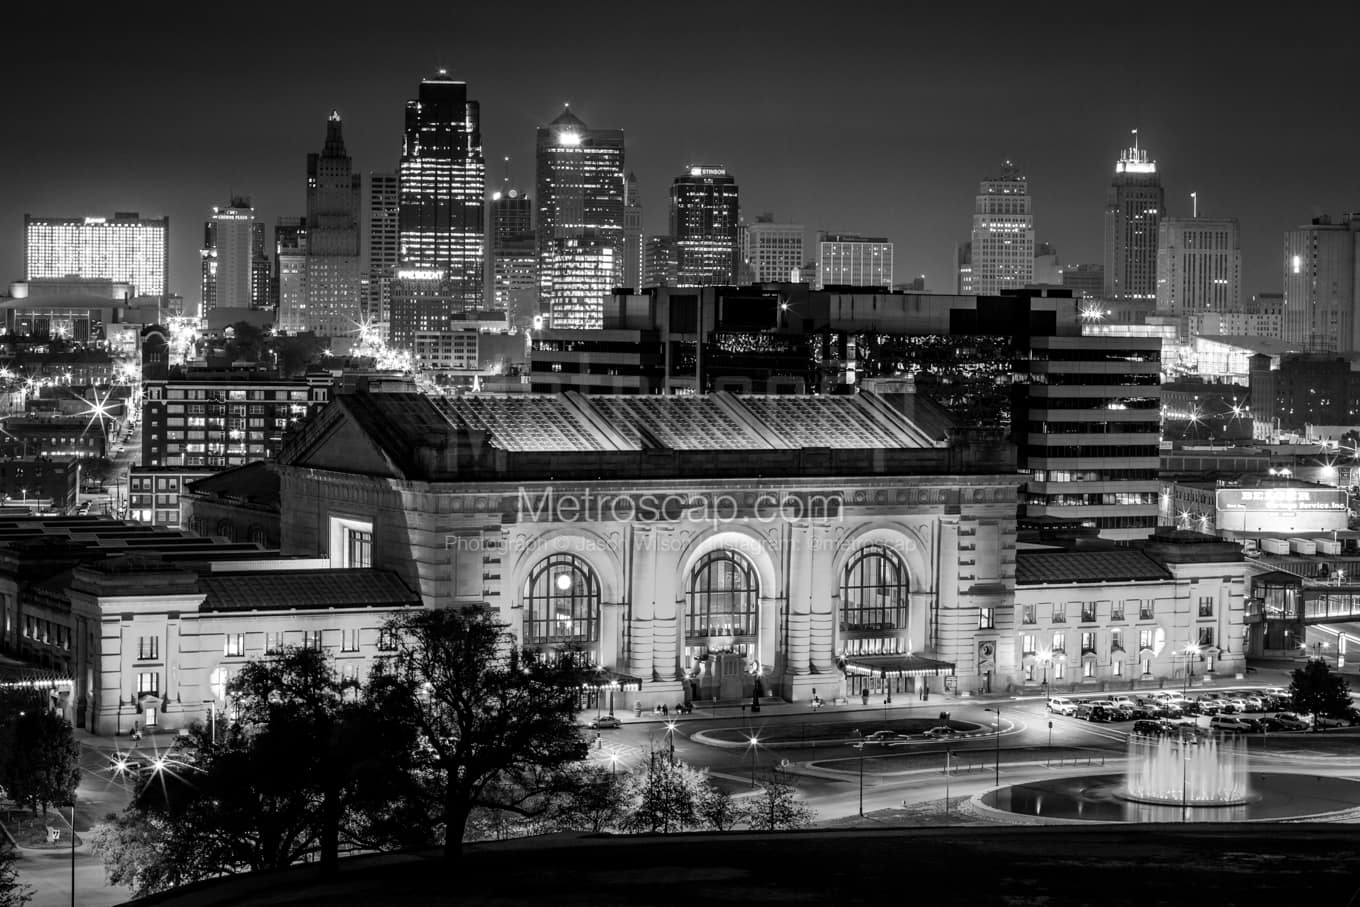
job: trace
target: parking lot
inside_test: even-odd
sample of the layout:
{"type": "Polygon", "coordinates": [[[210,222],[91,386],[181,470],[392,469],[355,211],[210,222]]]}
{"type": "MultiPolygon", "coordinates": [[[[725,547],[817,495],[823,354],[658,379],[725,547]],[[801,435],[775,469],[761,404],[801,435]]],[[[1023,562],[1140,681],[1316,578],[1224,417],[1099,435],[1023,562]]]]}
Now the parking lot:
{"type": "MultiPolygon", "coordinates": [[[[1198,692],[1156,691],[1110,694],[1058,695],[1049,697],[1047,707],[1050,713],[1098,723],[1117,725],[1131,733],[1151,735],[1179,733],[1182,727],[1237,733],[1271,733],[1311,731],[1315,725],[1313,716],[1299,714],[1293,710],[1288,692],[1282,688],[1243,688],[1198,692]]],[[[1360,724],[1360,714],[1353,710],[1349,721],[1319,716],[1316,720],[1317,728],[1324,729],[1360,724]]]]}

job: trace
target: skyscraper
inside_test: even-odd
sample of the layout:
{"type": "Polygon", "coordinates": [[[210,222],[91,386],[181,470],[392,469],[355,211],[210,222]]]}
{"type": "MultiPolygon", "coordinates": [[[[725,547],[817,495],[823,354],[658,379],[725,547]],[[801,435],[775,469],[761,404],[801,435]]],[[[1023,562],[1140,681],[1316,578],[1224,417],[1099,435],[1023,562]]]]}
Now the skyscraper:
{"type": "Polygon", "coordinates": [[[1237,219],[1195,218],[1162,218],[1159,229],[1156,310],[1159,315],[1179,316],[1240,310],[1241,303],[1241,257],[1237,219]]]}
{"type": "MultiPolygon", "coordinates": [[[[256,275],[255,258],[263,256],[262,229],[256,230],[255,214],[248,197],[233,197],[229,206],[213,208],[213,215],[205,224],[205,235],[201,258],[202,316],[216,308],[251,308],[256,297],[255,286],[259,279],[256,275]]],[[[265,298],[269,296],[266,281],[265,298]]]]}
{"type": "Polygon", "coordinates": [[[250,309],[263,310],[272,308],[272,280],[271,261],[267,252],[266,227],[262,221],[256,221],[251,224],[250,300],[250,309]]]}
{"type": "Polygon", "coordinates": [[[818,247],[817,289],[832,286],[876,287],[891,288],[893,281],[893,245],[887,238],[820,232],[818,247]]]}
{"type": "Polygon", "coordinates": [[[290,332],[310,331],[325,337],[355,336],[360,319],[360,218],[361,176],[353,172],[352,161],[345,149],[340,115],[333,110],[328,119],[325,142],[321,154],[312,153],[307,156],[307,240],[305,256],[305,302],[301,310],[278,313],[279,329],[290,332]]]}
{"type": "Polygon", "coordinates": [[[493,308],[505,312],[509,321],[519,327],[531,326],[535,316],[539,314],[539,290],[537,276],[536,238],[532,226],[532,203],[529,197],[509,184],[508,175],[503,187],[492,195],[488,208],[489,287],[488,298],[493,308]]]}
{"type": "Polygon", "coordinates": [[[670,192],[670,234],[677,244],[679,286],[735,285],[738,267],[739,189],[734,179],[722,165],[691,165],[673,181],[670,192]]]}
{"type": "MultiPolygon", "coordinates": [[[[598,250],[608,246],[617,253],[609,256],[618,270],[609,281],[605,292],[624,280],[625,213],[627,188],[624,167],[624,135],[621,129],[591,129],[567,108],[546,126],[539,126],[536,134],[537,248],[542,299],[565,298],[553,292],[554,264],[574,259],[576,253],[562,258],[559,249],[598,250]],[[567,247],[558,245],[557,239],[590,238],[588,243],[567,247]]],[[[581,285],[576,277],[571,278],[573,294],[581,285]]]]}
{"type": "Polygon", "coordinates": [[[1115,175],[1107,195],[1105,230],[1104,297],[1111,300],[1156,300],[1157,252],[1160,219],[1165,212],[1165,199],[1155,161],[1149,159],[1147,151],[1137,145],[1137,130],[1133,130],[1134,144],[1123,151],[1115,166],[1115,175]]]}
{"type": "Polygon", "coordinates": [[[368,182],[367,204],[368,216],[366,227],[363,272],[367,281],[363,318],[366,322],[386,324],[389,317],[391,286],[398,267],[400,199],[398,174],[370,172],[368,182]]]}
{"type": "Polygon", "coordinates": [[[742,260],[750,272],[751,279],[759,283],[791,281],[804,262],[804,227],[799,224],[775,223],[772,214],[757,215],[755,223],[747,225],[743,239],[742,260]]]}
{"type": "Polygon", "coordinates": [[[281,326],[287,313],[304,311],[305,306],[306,254],[308,246],[307,218],[291,217],[281,217],[275,223],[275,254],[273,266],[273,290],[278,322],[281,326]]]}
{"type": "Polygon", "coordinates": [[[1360,243],[1360,214],[1345,214],[1337,222],[1328,216],[1316,217],[1310,225],[1287,231],[1284,238],[1283,339],[1299,344],[1309,350],[1347,353],[1360,350],[1360,318],[1356,317],[1357,289],[1356,273],[1357,247],[1360,243]]]}
{"type": "Polygon", "coordinates": [[[982,295],[996,295],[1003,289],[1022,288],[1032,283],[1035,251],[1035,234],[1027,179],[1011,161],[1004,161],[998,177],[981,181],[975,201],[971,239],[972,292],[982,295]]]}
{"type": "Polygon", "coordinates": [[[973,279],[972,257],[972,241],[955,245],[956,293],[960,295],[973,295],[975,291],[973,279]]]}
{"type": "Polygon", "coordinates": [[[141,218],[137,212],[117,212],[111,218],[99,217],[54,218],[25,215],[25,280],[69,277],[102,279],[131,284],[135,295],[168,296],[169,251],[169,218],[141,218]]]}
{"type": "Polygon", "coordinates": [[[418,98],[406,102],[404,150],[399,165],[399,265],[392,291],[390,337],[394,346],[412,349],[416,331],[446,331],[452,313],[480,307],[484,291],[484,242],[485,168],[480,130],[479,103],[467,99],[467,83],[450,78],[443,69],[421,81],[418,98]]]}
{"type": "Polygon", "coordinates": [[[603,327],[604,300],[611,295],[618,272],[618,244],[592,230],[580,236],[555,239],[547,255],[548,266],[553,270],[553,282],[548,301],[552,329],[598,329],[603,327]]]}
{"type": "Polygon", "coordinates": [[[637,290],[643,288],[644,254],[643,223],[643,211],[636,176],[630,172],[627,176],[625,184],[625,196],[622,261],[623,273],[620,283],[624,286],[637,290]]]}

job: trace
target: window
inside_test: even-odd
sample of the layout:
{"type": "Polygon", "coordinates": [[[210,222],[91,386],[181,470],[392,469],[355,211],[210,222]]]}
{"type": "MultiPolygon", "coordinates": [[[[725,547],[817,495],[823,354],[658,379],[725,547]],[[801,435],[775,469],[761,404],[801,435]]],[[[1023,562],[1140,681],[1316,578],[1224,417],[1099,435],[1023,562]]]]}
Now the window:
{"type": "Polygon", "coordinates": [[[1139,603],[1139,620],[1154,620],[1154,606],[1152,601],[1143,601],[1139,603]]]}
{"type": "Polygon", "coordinates": [[[267,632],[265,635],[265,654],[279,653],[284,647],[284,634],[281,632],[267,632]]]}
{"type": "Polygon", "coordinates": [[[159,658],[159,636],[152,635],[138,637],[138,660],[146,661],[149,660],[155,660],[159,658]]]}
{"type": "Polygon", "coordinates": [[[1066,623],[1066,604],[1062,603],[1056,603],[1053,605],[1052,618],[1052,623],[1066,623]]]}
{"type": "Polygon", "coordinates": [[[1121,677],[1123,673],[1122,668],[1123,661],[1119,659],[1114,659],[1112,662],[1112,673],[1114,677],[1121,677]]]}
{"type": "Polygon", "coordinates": [[[907,586],[905,569],[895,551],[883,545],[870,545],[859,549],[853,554],[846,567],[841,586],[841,607],[840,630],[845,631],[893,631],[905,629],[907,621],[907,586]]]}
{"type": "Polygon", "coordinates": [[[1152,650],[1154,641],[1154,631],[1151,629],[1144,629],[1139,631],[1139,646],[1140,650],[1152,650]]]}
{"type": "Polygon", "coordinates": [[[350,660],[341,662],[339,666],[340,679],[342,683],[351,684],[359,682],[359,670],[360,664],[358,661],[350,660]]]}
{"type": "Polygon", "coordinates": [[[1214,646],[1214,629],[1212,626],[1198,627],[1198,645],[1201,647],[1210,647],[1214,646]]]}
{"type": "Polygon", "coordinates": [[[1096,653],[1096,635],[1094,631],[1086,631],[1081,633],[1081,650],[1083,655],[1096,653]]]}
{"type": "Polygon", "coordinates": [[[1033,625],[1037,623],[1037,607],[1033,604],[1025,604],[1023,610],[1022,623],[1028,625],[1033,625]]]}
{"type": "Polygon", "coordinates": [[[381,651],[395,651],[397,647],[395,633],[392,629],[384,627],[380,629],[379,634],[378,649],[381,651]]]}
{"type": "Polygon", "coordinates": [[[1199,599],[1198,611],[1199,617],[1204,618],[1212,617],[1214,609],[1214,598],[1211,596],[1201,596],[1199,599]]]}
{"type": "Polygon", "coordinates": [[[1060,660],[1053,663],[1054,677],[1055,681],[1060,681],[1064,679],[1066,662],[1060,660]]]}
{"type": "Polygon", "coordinates": [[[1035,679],[1035,666],[1033,663],[1029,663],[1024,666],[1024,679],[1028,682],[1033,682],[1035,679]]]}
{"type": "Polygon", "coordinates": [[[1065,632],[1054,632],[1052,639],[1052,652],[1055,654],[1065,652],[1065,632]]]}
{"type": "Polygon", "coordinates": [[[979,614],[979,622],[978,629],[983,630],[994,629],[994,608],[981,608],[979,614]]]}
{"type": "Polygon", "coordinates": [[[372,564],[372,531],[349,528],[346,531],[346,559],[345,566],[353,568],[369,568],[372,564]]]}
{"type": "Polygon", "coordinates": [[[1124,611],[1124,604],[1121,600],[1121,602],[1112,603],[1111,622],[1121,622],[1125,620],[1124,611]]]}
{"type": "Polygon", "coordinates": [[[1022,634],[1021,639],[1021,647],[1022,655],[1032,655],[1037,652],[1036,637],[1034,634],[1022,634]]]}
{"type": "Polygon", "coordinates": [[[1094,676],[1095,661],[1088,659],[1082,661],[1082,677],[1089,678],[1094,676]]]}
{"type": "Polygon", "coordinates": [[[137,676],[137,691],[138,695],[156,695],[159,691],[159,672],[139,672],[137,676]]]}
{"type": "Polygon", "coordinates": [[[746,559],[734,551],[718,550],[704,555],[691,573],[686,614],[686,638],[754,636],[757,629],[758,605],[758,583],[754,570],[746,559]]]}
{"type": "Polygon", "coordinates": [[[1097,619],[1097,611],[1095,602],[1083,602],[1081,605],[1081,623],[1094,623],[1097,619]]]}
{"type": "Polygon", "coordinates": [[[543,559],[531,571],[524,587],[524,641],[526,645],[574,643],[595,643],[598,638],[601,599],[600,584],[593,570],[583,559],[571,554],[556,554],[543,559]]]}
{"type": "Polygon", "coordinates": [[[1141,672],[1144,677],[1150,677],[1152,673],[1152,662],[1151,658],[1144,658],[1141,662],[1141,672]]]}
{"type": "Polygon", "coordinates": [[[1123,636],[1123,629],[1111,629],[1111,652],[1121,652],[1125,649],[1122,644],[1123,636]]]}
{"type": "Polygon", "coordinates": [[[347,629],[342,631],[342,645],[341,650],[344,652],[357,652],[359,649],[359,629],[347,629]]]}
{"type": "Polygon", "coordinates": [[[244,634],[227,634],[224,643],[224,656],[229,657],[244,657],[244,634]]]}
{"type": "Polygon", "coordinates": [[[322,630],[310,630],[303,633],[304,647],[309,649],[318,650],[322,649],[322,630]]]}

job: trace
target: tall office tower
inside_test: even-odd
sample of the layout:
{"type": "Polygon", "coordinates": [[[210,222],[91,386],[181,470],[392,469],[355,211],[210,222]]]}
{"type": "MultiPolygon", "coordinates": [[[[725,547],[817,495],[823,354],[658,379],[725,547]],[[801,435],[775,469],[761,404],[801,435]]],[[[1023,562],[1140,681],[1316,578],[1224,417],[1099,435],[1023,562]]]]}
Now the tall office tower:
{"type": "Polygon", "coordinates": [[[308,244],[307,221],[305,217],[282,217],[277,219],[274,232],[275,238],[275,252],[273,266],[273,294],[277,315],[276,323],[281,325],[286,313],[300,311],[305,307],[306,255],[308,244]]]}
{"type": "Polygon", "coordinates": [[[623,271],[620,284],[639,291],[644,285],[644,261],[643,210],[639,191],[635,175],[629,172],[625,182],[622,266],[623,271]]]}
{"type": "Polygon", "coordinates": [[[1338,223],[1328,216],[1316,217],[1310,225],[1287,231],[1284,238],[1284,272],[1283,339],[1301,345],[1309,351],[1346,353],[1360,351],[1360,319],[1356,318],[1357,287],[1356,280],[1357,244],[1360,240],[1360,214],[1345,214],[1338,223]]]}
{"type": "Polygon", "coordinates": [[[955,245],[956,287],[955,292],[959,295],[974,295],[974,289],[972,258],[972,242],[968,242],[955,245]]]}
{"type": "Polygon", "coordinates": [[[739,191],[734,179],[721,165],[689,165],[685,172],[674,179],[670,192],[670,234],[675,241],[678,254],[678,280],[680,286],[735,285],[739,258],[738,235],[739,213],[739,191]]]}
{"type": "Polygon", "coordinates": [[[1165,199],[1155,161],[1149,159],[1148,152],[1137,145],[1137,130],[1133,130],[1134,144],[1123,151],[1115,166],[1115,174],[1107,196],[1105,224],[1104,298],[1112,300],[1156,300],[1157,250],[1160,221],[1165,212],[1165,199]]]}
{"type": "Polygon", "coordinates": [[[1061,286],[1074,290],[1076,296],[1094,299],[1101,297],[1104,291],[1104,267],[1099,264],[1074,264],[1059,267],[1061,286]]]}
{"type": "Polygon", "coordinates": [[[804,229],[802,225],[775,223],[772,214],[757,215],[755,223],[747,225],[743,235],[742,262],[749,269],[751,280],[759,283],[792,281],[794,273],[800,269],[804,261],[804,229]]]}
{"type": "Polygon", "coordinates": [[[1027,179],[1011,161],[1004,161],[999,176],[981,181],[975,201],[971,239],[971,253],[973,292],[982,295],[996,295],[1003,289],[1021,288],[1032,283],[1035,248],[1035,235],[1027,179]]]}
{"type": "Polygon", "coordinates": [[[261,221],[251,223],[250,301],[250,308],[257,310],[269,309],[272,304],[272,265],[267,249],[265,224],[261,221]]]}
{"type": "Polygon", "coordinates": [[[368,215],[364,236],[365,240],[363,271],[367,283],[363,317],[367,323],[386,323],[389,315],[391,288],[399,262],[399,222],[400,204],[399,179],[396,173],[370,172],[368,179],[367,205],[368,215]]]}
{"type": "Polygon", "coordinates": [[[484,291],[484,239],[485,173],[478,102],[467,100],[467,83],[450,78],[443,69],[437,75],[421,80],[418,98],[407,102],[403,151],[398,170],[399,209],[398,266],[391,296],[389,337],[394,346],[412,350],[416,331],[446,331],[452,314],[481,307],[484,291]]]}
{"type": "Polygon", "coordinates": [[[1099,529],[1102,536],[1114,539],[1145,538],[1153,532],[1157,521],[1160,461],[1161,339],[1088,336],[1036,336],[1029,339],[1028,362],[1017,363],[1017,372],[1026,371],[1027,382],[1013,421],[1022,471],[1028,475],[1024,511],[1027,518],[1048,516],[1077,521],[1099,529]]]}
{"type": "Polygon", "coordinates": [[[302,306],[279,310],[277,320],[279,330],[289,333],[312,332],[321,337],[354,337],[361,320],[360,289],[360,220],[361,176],[353,172],[352,162],[344,146],[341,116],[333,110],[328,119],[322,153],[310,153],[307,157],[307,241],[305,253],[305,275],[302,306]]]}
{"type": "Polygon", "coordinates": [[[890,288],[893,282],[893,244],[885,238],[823,232],[819,234],[818,252],[817,289],[833,286],[875,287],[890,288]]]}
{"type": "Polygon", "coordinates": [[[1162,218],[1159,226],[1156,313],[1177,317],[1198,314],[1237,311],[1241,306],[1241,257],[1237,219],[1185,218],[1162,218]]]}
{"type": "Polygon", "coordinates": [[[647,238],[644,249],[644,264],[643,287],[676,287],[679,283],[679,257],[678,248],[673,237],[664,235],[655,235],[647,238]]]}
{"type": "Polygon", "coordinates": [[[627,186],[624,168],[624,131],[590,128],[567,108],[546,126],[537,127],[536,138],[537,246],[541,292],[545,304],[553,296],[554,262],[567,261],[558,254],[556,240],[587,236],[592,240],[584,246],[593,249],[603,242],[621,253],[610,257],[619,269],[612,282],[615,286],[625,278],[622,270],[627,186]]]}
{"type": "Polygon", "coordinates": [[[200,311],[204,317],[215,308],[251,308],[254,297],[256,248],[258,232],[255,228],[255,214],[248,197],[233,197],[228,207],[214,207],[212,218],[205,223],[205,236],[201,257],[202,305],[200,311]]]}
{"type": "Polygon", "coordinates": [[[591,232],[575,237],[555,239],[546,261],[554,276],[548,301],[549,321],[552,329],[598,329],[603,327],[604,300],[612,295],[618,270],[618,244],[615,237],[591,232]]]}
{"type": "Polygon", "coordinates": [[[136,212],[117,212],[111,217],[53,218],[25,215],[25,280],[70,277],[104,279],[132,285],[134,296],[168,296],[169,254],[169,218],[143,218],[136,212]]]}
{"type": "Polygon", "coordinates": [[[532,228],[532,203],[529,197],[509,185],[508,176],[504,187],[493,194],[488,209],[489,287],[488,296],[494,309],[505,312],[512,325],[523,328],[532,326],[535,316],[539,314],[538,263],[535,234],[532,228]]]}

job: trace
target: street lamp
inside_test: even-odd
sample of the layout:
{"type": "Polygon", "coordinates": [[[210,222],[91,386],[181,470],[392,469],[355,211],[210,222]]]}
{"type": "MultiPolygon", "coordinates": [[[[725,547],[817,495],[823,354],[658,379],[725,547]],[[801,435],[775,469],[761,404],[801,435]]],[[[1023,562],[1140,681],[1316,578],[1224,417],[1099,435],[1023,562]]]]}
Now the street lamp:
{"type": "Polygon", "coordinates": [[[75,818],[76,795],[73,790],[71,800],[71,846],[70,850],[71,864],[71,880],[70,899],[71,907],[75,907],[76,903],[76,898],[75,894],[76,886],[76,833],[74,824],[75,818]]]}
{"type": "Polygon", "coordinates": [[[952,750],[946,750],[946,757],[945,775],[946,785],[946,821],[948,821],[950,816],[950,775],[952,756],[952,750]]]}
{"type": "Polygon", "coordinates": [[[673,721],[666,722],[666,732],[669,743],[669,757],[672,767],[675,763],[675,754],[674,737],[677,724],[673,721]]]}
{"type": "Polygon", "coordinates": [[[1183,650],[1186,661],[1185,684],[1185,691],[1188,692],[1193,672],[1193,659],[1200,654],[1200,646],[1193,644],[1187,644],[1183,650]]]}
{"type": "Polygon", "coordinates": [[[998,705],[997,707],[984,709],[984,711],[995,713],[997,715],[996,724],[995,772],[995,783],[999,788],[999,767],[1000,747],[1001,725],[1001,710],[998,705]]]}
{"type": "Polygon", "coordinates": [[[1042,664],[1043,668],[1042,686],[1045,696],[1047,696],[1048,690],[1048,668],[1049,664],[1052,660],[1052,652],[1049,650],[1043,650],[1038,653],[1038,661],[1042,664]]]}
{"type": "Polygon", "coordinates": [[[619,754],[611,752],[609,756],[609,759],[611,771],[611,777],[616,775],[618,762],[619,762],[619,754]]]}
{"type": "Polygon", "coordinates": [[[751,788],[756,787],[756,775],[757,757],[759,741],[758,736],[753,735],[748,738],[748,748],[750,749],[752,757],[751,774],[751,788]]]}
{"type": "Polygon", "coordinates": [[[861,731],[855,728],[854,733],[860,739],[858,743],[853,745],[859,750],[859,813],[860,817],[864,817],[863,805],[864,755],[863,751],[865,745],[861,731]]]}

